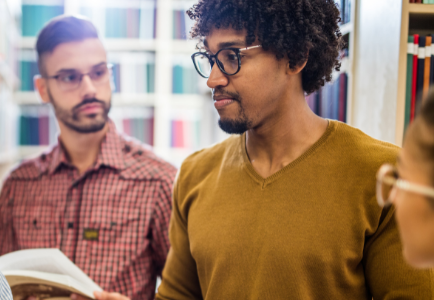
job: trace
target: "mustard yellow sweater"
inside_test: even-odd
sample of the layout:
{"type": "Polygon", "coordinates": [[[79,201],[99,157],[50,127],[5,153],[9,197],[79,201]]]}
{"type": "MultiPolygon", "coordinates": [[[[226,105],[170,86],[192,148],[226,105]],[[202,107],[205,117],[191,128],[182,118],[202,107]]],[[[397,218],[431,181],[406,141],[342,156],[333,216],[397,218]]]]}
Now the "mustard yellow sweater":
{"type": "Polygon", "coordinates": [[[430,270],[420,271],[414,270],[405,264],[392,209],[383,210],[378,206],[375,198],[376,172],[383,162],[395,162],[398,148],[390,144],[374,140],[360,131],[339,122],[330,121],[327,131],[306,153],[274,175],[264,180],[257,174],[249,161],[245,147],[245,136],[234,136],[215,146],[193,154],[182,165],[174,189],[174,201],[170,232],[171,249],[169,253],[157,299],[210,299],[215,300],[238,299],[349,299],[433,299],[433,278],[430,270]]]}

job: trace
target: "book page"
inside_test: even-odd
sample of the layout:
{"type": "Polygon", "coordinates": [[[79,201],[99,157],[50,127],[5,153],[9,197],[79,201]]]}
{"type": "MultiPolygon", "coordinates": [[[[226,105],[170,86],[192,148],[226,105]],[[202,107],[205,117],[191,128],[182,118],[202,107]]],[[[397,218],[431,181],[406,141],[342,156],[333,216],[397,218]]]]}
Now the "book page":
{"type": "Polygon", "coordinates": [[[13,252],[0,257],[0,271],[3,273],[10,270],[23,270],[45,272],[55,274],[67,275],[81,283],[93,291],[102,291],[102,289],[89,277],[71,261],[58,249],[30,249],[26,250],[22,250],[13,252]]]}
{"type": "Polygon", "coordinates": [[[4,274],[11,288],[15,299],[16,296],[21,295],[19,298],[27,299],[31,295],[46,295],[41,298],[55,297],[69,297],[70,293],[75,293],[93,299],[93,291],[91,290],[83,284],[66,275],[53,274],[42,272],[17,270],[19,271],[5,271],[4,274]]]}

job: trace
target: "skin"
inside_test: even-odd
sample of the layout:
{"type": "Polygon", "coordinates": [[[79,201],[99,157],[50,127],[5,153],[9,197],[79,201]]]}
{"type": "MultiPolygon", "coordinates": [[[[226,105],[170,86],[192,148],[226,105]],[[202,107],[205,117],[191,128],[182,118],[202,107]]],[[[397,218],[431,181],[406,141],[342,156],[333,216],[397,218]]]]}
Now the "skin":
{"type": "MultiPolygon", "coordinates": [[[[410,265],[419,268],[428,268],[434,266],[434,200],[419,194],[405,191],[395,188],[391,193],[391,199],[397,209],[395,214],[403,246],[403,253],[405,258],[410,265]]],[[[432,130],[419,118],[414,121],[410,126],[407,133],[402,150],[399,156],[397,167],[398,169],[399,177],[410,182],[415,183],[429,187],[433,187],[432,172],[432,164],[427,163],[421,154],[417,140],[434,143],[432,130]]]]}
{"type": "MultiPolygon", "coordinates": [[[[80,174],[84,174],[96,161],[100,148],[101,143],[108,129],[107,115],[111,97],[111,88],[109,79],[105,84],[94,85],[89,76],[84,76],[78,88],[71,91],[62,91],[55,79],[48,79],[40,77],[35,80],[35,84],[43,102],[53,104],[60,129],[60,140],[66,152],[71,164],[75,166],[80,174]],[[90,133],[84,133],[74,130],[71,126],[86,128],[94,126],[99,124],[103,124],[100,130],[90,133]],[[82,104],[90,99],[98,99],[101,103],[82,104]]],[[[53,52],[44,56],[44,65],[48,76],[53,76],[63,69],[75,69],[84,74],[90,72],[94,66],[107,62],[106,52],[99,39],[86,39],[82,41],[61,44],[55,48],[53,52]]],[[[127,300],[128,298],[117,293],[94,292],[95,298],[101,300],[127,300]]],[[[73,294],[70,299],[83,300],[87,298],[73,294]]],[[[28,300],[36,300],[34,296],[28,300]]]]}
{"type": "MultiPolygon", "coordinates": [[[[275,54],[270,51],[264,51],[261,47],[243,52],[241,71],[235,75],[226,76],[215,64],[206,85],[213,90],[213,95],[221,121],[247,120],[249,124],[246,137],[246,146],[248,155],[254,168],[259,175],[266,178],[277,172],[303,154],[323,135],[327,128],[329,122],[314,114],[307,105],[302,87],[302,79],[301,74],[306,62],[290,70],[287,59],[277,60],[275,54]]],[[[223,47],[246,48],[245,39],[246,31],[237,31],[231,28],[225,29],[213,29],[205,39],[205,47],[209,54],[214,54],[223,47]]],[[[261,44],[257,41],[251,46],[261,44]]]]}

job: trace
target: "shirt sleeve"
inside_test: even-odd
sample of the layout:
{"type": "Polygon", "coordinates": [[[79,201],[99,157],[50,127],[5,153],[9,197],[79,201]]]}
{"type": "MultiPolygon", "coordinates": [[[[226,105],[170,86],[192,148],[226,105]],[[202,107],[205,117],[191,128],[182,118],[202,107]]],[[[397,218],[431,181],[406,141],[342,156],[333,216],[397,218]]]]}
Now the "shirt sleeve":
{"type": "Polygon", "coordinates": [[[394,217],[395,207],[389,207],[383,211],[383,216],[381,219],[380,224],[375,234],[366,241],[364,253],[364,259],[365,275],[368,286],[374,300],[411,299],[434,299],[433,296],[433,273],[432,269],[418,270],[411,267],[405,262],[402,252],[399,234],[394,217]]]}
{"type": "Polygon", "coordinates": [[[202,296],[197,271],[196,264],[191,254],[186,220],[182,216],[180,211],[179,202],[178,185],[180,181],[178,173],[175,183],[173,195],[173,209],[170,224],[169,235],[171,246],[163,273],[163,278],[156,297],[157,300],[180,300],[203,299],[202,296]]]}
{"type": "Polygon", "coordinates": [[[11,179],[7,179],[4,184],[1,191],[0,196],[0,237],[2,237],[0,243],[0,256],[13,251],[17,250],[15,246],[15,242],[13,228],[12,212],[13,208],[13,182],[11,179]]]}
{"type": "Polygon", "coordinates": [[[13,300],[11,290],[8,284],[8,283],[2,273],[0,273],[0,300],[13,300]]]}
{"type": "Polygon", "coordinates": [[[159,275],[160,275],[165,263],[170,246],[168,234],[169,225],[172,206],[171,194],[172,190],[172,184],[166,181],[162,181],[155,204],[154,211],[151,224],[151,229],[152,239],[151,243],[154,255],[154,261],[156,264],[159,275]]]}

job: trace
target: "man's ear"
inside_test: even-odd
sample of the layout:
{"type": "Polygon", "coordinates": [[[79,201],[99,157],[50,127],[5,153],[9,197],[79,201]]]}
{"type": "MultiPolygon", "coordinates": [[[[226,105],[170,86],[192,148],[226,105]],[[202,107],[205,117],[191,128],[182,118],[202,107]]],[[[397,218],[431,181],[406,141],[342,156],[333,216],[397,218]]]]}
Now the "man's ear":
{"type": "Polygon", "coordinates": [[[46,103],[50,103],[50,98],[48,92],[47,80],[40,75],[35,75],[33,81],[34,79],[34,85],[37,90],[42,102],[46,103]]]}
{"type": "Polygon", "coordinates": [[[290,67],[289,63],[288,61],[286,71],[288,75],[295,75],[301,73],[301,72],[305,67],[307,63],[308,59],[307,58],[304,62],[298,65],[293,68],[290,67]]]}

